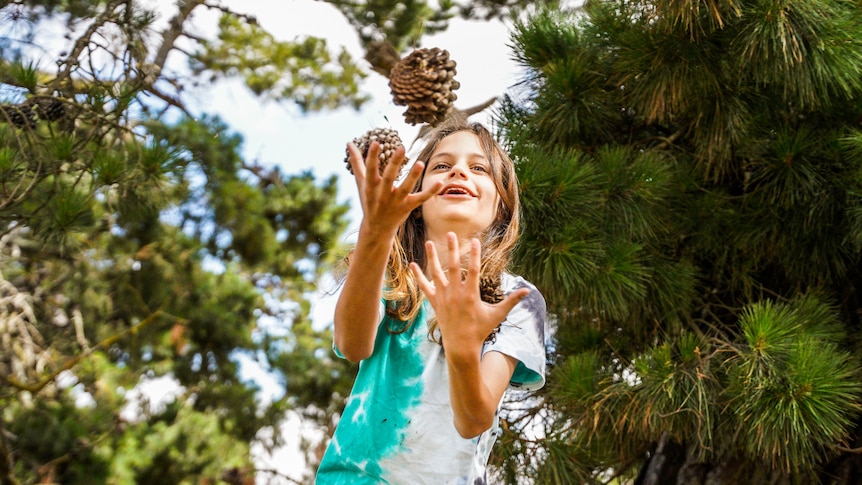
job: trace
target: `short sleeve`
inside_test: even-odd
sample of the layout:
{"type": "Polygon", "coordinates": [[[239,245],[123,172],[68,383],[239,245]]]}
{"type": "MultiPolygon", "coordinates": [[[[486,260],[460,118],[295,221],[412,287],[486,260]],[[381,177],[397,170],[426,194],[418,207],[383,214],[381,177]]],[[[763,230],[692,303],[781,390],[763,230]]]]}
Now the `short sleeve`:
{"type": "MultiPolygon", "coordinates": [[[[385,300],[381,298],[379,307],[378,312],[378,322],[382,322],[385,315],[385,300]]],[[[344,359],[344,356],[335,344],[333,339],[332,346],[333,351],[338,358],[344,359]]]]}
{"type": "Polygon", "coordinates": [[[511,387],[528,390],[537,390],[545,384],[546,358],[545,335],[547,325],[547,310],[544,298],[535,286],[518,276],[503,274],[502,289],[507,294],[524,287],[530,288],[530,293],[519,302],[510,312],[500,326],[499,330],[483,348],[483,355],[493,350],[515,358],[518,362],[510,383],[511,387]]]}

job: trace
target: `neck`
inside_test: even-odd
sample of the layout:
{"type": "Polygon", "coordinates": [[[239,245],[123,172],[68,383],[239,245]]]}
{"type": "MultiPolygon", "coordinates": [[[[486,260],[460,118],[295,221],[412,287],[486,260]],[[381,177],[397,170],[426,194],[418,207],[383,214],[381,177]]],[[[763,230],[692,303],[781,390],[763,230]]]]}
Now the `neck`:
{"type": "Polygon", "coordinates": [[[470,252],[471,242],[472,239],[480,236],[475,233],[468,233],[465,231],[459,232],[452,229],[447,231],[428,231],[426,234],[426,239],[434,243],[441,266],[444,271],[454,267],[459,269],[470,252]],[[454,232],[457,236],[460,261],[449,261],[449,250],[447,233],[454,232]]]}

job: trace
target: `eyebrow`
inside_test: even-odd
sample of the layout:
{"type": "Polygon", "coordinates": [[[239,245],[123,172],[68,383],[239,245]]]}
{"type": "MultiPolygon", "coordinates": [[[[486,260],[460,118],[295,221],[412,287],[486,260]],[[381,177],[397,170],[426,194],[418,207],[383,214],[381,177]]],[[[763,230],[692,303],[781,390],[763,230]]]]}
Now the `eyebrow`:
{"type": "MultiPolygon", "coordinates": [[[[452,153],[448,152],[438,152],[434,154],[428,160],[433,159],[440,157],[452,158],[456,156],[452,153]]],[[[480,158],[488,162],[488,159],[483,153],[475,152],[468,154],[467,158],[470,159],[480,158]]]]}

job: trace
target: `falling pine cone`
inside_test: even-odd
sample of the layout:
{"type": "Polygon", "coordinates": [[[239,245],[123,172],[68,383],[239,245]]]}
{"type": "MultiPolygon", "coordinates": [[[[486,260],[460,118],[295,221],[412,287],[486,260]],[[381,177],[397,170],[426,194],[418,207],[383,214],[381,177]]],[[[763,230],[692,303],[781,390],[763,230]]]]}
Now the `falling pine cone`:
{"type": "Polygon", "coordinates": [[[453,92],[461,86],[454,78],[456,71],[456,62],[449,57],[449,52],[438,48],[421,48],[414,51],[396,64],[391,71],[389,85],[395,105],[407,106],[404,116],[406,122],[413,125],[425,123],[436,125],[445,118],[458,96],[453,92]]]}
{"type": "MultiPolygon", "coordinates": [[[[396,130],[388,128],[376,128],[370,130],[360,137],[354,138],[353,142],[362,154],[363,161],[367,156],[372,142],[378,141],[380,145],[379,166],[379,170],[381,174],[397,148],[404,145],[396,130]]],[[[349,152],[345,157],[344,161],[349,172],[353,173],[349,160],[349,152]]],[[[402,167],[407,164],[407,158],[405,157],[402,163],[402,167]]]]}

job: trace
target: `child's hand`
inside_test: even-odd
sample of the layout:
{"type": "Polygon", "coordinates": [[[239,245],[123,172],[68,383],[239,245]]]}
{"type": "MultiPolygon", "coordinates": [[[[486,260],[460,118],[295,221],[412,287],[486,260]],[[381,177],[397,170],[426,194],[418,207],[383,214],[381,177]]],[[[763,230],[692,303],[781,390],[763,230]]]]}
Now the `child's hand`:
{"type": "Polygon", "coordinates": [[[364,216],[363,223],[375,232],[394,234],[400,224],[409,216],[411,212],[442,189],[443,181],[419,192],[411,193],[412,189],[421,176],[424,168],[424,163],[416,161],[401,184],[395,187],[395,182],[404,160],[405,150],[402,146],[397,148],[381,175],[378,169],[379,164],[380,144],[375,141],[370,145],[365,162],[358,148],[352,143],[348,143],[349,162],[355,177],[364,216]]]}
{"type": "Polygon", "coordinates": [[[426,242],[427,259],[430,281],[415,262],[410,264],[420,286],[434,309],[446,351],[450,355],[462,355],[475,358],[484,341],[505,318],[515,305],[529,293],[529,289],[523,288],[509,294],[498,304],[490,304],[482,301],[480,294],[480,265],[481,247],[478,239],[472,239],[466,276],[462,277],[459,263],[461,259],[457,237],[451,232],[447,234],[449,270],[443,271],[434,243],[430,241],[426,242]]]}

